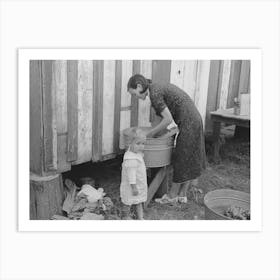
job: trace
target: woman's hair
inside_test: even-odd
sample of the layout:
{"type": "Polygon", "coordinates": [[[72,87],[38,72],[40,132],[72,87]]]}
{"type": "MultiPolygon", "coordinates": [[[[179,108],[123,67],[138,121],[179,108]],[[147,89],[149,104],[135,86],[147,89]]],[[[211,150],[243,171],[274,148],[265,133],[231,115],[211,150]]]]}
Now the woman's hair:
{"type": "Polygon", "coordinates": [[[135,89],[137,88],[137,84],[139,84],[141,85],[143,89],[140,93],[145,93],[148,88],[148,87],[151,82],[151,80],[144,77],[144,76],[140,74],[136,74],[131,77],[130,78],[127,85],[127,90],[129,90],[129,88],[135,89]]]}
{"type": "Polygon", "coordinates": [[[141,139],[146,139],[146,137],[144,133],[141,129],[137,127],[134,127],[132,128],[128,131],[126,135],[127,135],[128,145],[129,145],[133,144],[136,140],[141,139]]]}

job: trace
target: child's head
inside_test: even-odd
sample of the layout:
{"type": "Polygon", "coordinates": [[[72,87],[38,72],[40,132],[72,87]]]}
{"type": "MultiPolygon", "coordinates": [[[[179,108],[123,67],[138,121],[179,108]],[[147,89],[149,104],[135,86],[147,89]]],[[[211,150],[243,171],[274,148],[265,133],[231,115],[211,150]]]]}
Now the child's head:
{"type": "Polygon", "coordinates": [[[135,152],[135,153],[140,152],[144,150],[144,145],[146,141],[146,136],[144,132],[139,128],[133,128],[129,131],[128,136],[128,141],[130,149],[130,151],[135,152]]]}

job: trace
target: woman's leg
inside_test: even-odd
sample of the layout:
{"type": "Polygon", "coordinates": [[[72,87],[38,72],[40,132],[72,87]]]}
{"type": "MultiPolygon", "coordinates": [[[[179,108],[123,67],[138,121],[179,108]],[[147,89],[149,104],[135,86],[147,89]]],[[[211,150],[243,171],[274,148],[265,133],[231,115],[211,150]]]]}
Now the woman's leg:
{"type": "Polygon", "coordinates": [[[187,192],[191,184],[192,180],[189,180],[189,181],[182,183],[181,186],[179,194],[179,197],[187,197],[187,192]]]}
{"type": "Polygon", "coordinates": [[[140,220],[143,220],[144,218],[143,207],[142,203],[140,203],[136,205],[137,218],[140,220]]]}
{"type": "Polygon", "coordinates": [[[180,189],[181,183],[176,183],[172,182],[172,185],[169,192],[168,196],[172,199],[178,196],[179,191],[180,189]]]}

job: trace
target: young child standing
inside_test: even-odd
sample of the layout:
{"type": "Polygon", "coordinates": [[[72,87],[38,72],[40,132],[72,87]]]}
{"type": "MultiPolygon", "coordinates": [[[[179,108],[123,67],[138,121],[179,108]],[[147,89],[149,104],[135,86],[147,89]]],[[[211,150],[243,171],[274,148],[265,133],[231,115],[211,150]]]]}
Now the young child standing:
{"type": "Polygon", "coordinates": [[[132,128],[128,136],[129,147],[128,148],[124,155],[122,166],[122,172],[120,190],[120,194],[122,202],[124,205],[124,209],[125,219],[130,219],[129,212],[130,214],[130,208],[132,205],[136,205],[137,218],[140,220],[144,220],[143,208],[143,204],[147,199],[147,188],[148,190],[147,181],[146,168],[143,157],[144,143],[145,145],[146,138],[145,134],[138,128],[132,128]]]}

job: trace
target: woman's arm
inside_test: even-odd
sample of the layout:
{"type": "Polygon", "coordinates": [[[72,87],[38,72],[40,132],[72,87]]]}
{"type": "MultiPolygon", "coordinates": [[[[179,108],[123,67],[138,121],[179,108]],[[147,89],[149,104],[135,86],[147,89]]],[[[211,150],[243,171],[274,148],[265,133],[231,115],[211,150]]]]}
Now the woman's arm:
{"type": "Polygon", "coordinates": [[[149,131],[146,136],[149,138],[151,138],[159,132],[164,129],[171,123],[174,121],[170,111],[169,111],[168,107],[165,107],[163,111],[161,113],[162,118],[161,122],[149,131]]]}

